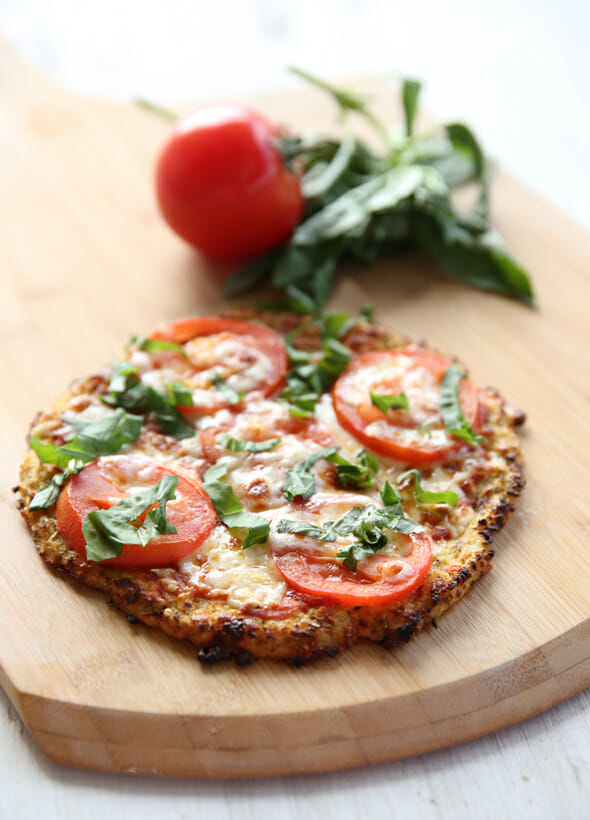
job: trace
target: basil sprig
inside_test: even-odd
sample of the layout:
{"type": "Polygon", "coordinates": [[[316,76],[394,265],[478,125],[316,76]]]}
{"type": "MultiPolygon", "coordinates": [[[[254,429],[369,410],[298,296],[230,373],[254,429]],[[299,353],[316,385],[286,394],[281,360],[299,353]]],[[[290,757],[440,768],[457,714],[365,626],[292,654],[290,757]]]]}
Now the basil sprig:
{"type": "Polygon", "coordinates": [[[365,264],[393,256],[415,246],[425,251],[450,276],[476,287],[533,303],[532,285],[527,274],[511,257],[503,241],[491,225],[488,204],[490,165],[472,131],[462,123],[449,123],[429,133],[417,135],[413,132],[421,85],[410,79],[402,84],[402,100],[405,117],[405,134],[394,137],[370,108],[365,98],[297,69],[295,73],[330,95],[338,106],[342,120],[351,113],[365,120],[378,134],[383,147],[379,152],[346,131],[340,139],[319,135],[296,135],[277,141],[287,167],[303,167],[302,189],[306,203],[302,218],[288,242],[254,258],[225,281],[225,294],[243,293],[265,280],[284,292],[284,308],[304,313],[317,313],[330,293],[336,268],[342,260],[351,259],[365,264]],[[453,191],[469,181],[477,186],[476,202],[470,210],[459,211],[452,202],[453,191]]]}
{"type": "Polygon", "coordinates": [[[258,543],[263,543],[268,539],[269,531],[269,520],[263,516],[245,511],[241,503],[230,486],[221,480],[228,472],[228,463],[220,462],[208,469],[203,478],[203,488],[208,495],[221,521],[230,529],[248,530],[242,542],[243,549],[258,543]]]}
{"type": "Polygon", "coordinates": [[[224,432],[219,438],[219,443],[221,447],[233,452],[245,452],[256,453],[270,451],[280,444],[281,438],[275,438],[257,442],[241,440],[234,437],[224,432]]]}
{"type": "Polygon", "coordinates": [[[476,432],[465,418],[460,406],[459,391],[460,382],[466,376],[457,364],[453,364],[445,372],[441,388],[441,413],[445,427],[454,435],[471,445],[481,444],[485,439],[476,432]]]}
{"type": "Polygon", "coordinates": [[[384,506],[380,508],[373,504],[353,507],[337,520],[324,522],[321,527],[308,522],[283,519],[278,522],[277,529],[278,533],[293,533],[311,537],[326,542],[335,542],[338,537],[355,536],[357,540],[338,551],[337,557],[342,558],[344,566],[354,571],[361,559],[375,553],[387,545],[387,538],[383,530],[387,529],[405,534],[424,531],[423,526],[404,515],[401,505],[401,498],[396,489],[387,482],[381,492],[381,496],[384,506]]]}
{"type": "Polygon", "coordinates": [[[46,509],[55,502],[64,483],[70,476],[81,471],[85,464],[102,456],[118,452],[123,445],[135,441],[140,433],[143,417],[128,414],[122,409],[118,409],[100,419],[92,421],[87,421],[72,413],[66,413],[61,417],[74,428],[76,435],[63,445],[45,443],[37,437],[29,437],[29,444],[42,462],[57,465],[63,472],[54,475],[47,486],[35,494],[29,505],[30,510],[46,509]]]}
{"type": "Polygon", "coordinates": [[[192,397],[183,385],[171,382],[165,395],[145,383],[138,377],[139,368],[127,361],[115,363],[112,370],[107,394],[101,397],[102,401],[111,406],[120,407],[132,413],[144,415],[152,414],[160,430],[165,434],[180,439],[193,437],[196,431],[183,417],[176,405],[184,406],[192,404],[192,397]]]}
{"type": "Polygon", "coordinates": [[[370,392],[371,403],[376,406],[385,416],[390,409],[409,409],[409,403],[406,394],[403,392],[399,394],[386,395],[370,392]]]}
{"type": "Polygon", "coordinates": [[[416,469],[409,469],[397,477],[396,483],[401,486],[413,478],[415,497],[420,504],[446,504],[453,508],[455,507],[458,501],[458,495],[455,491],[435,492],[422,489],[420,472],[416,469]]]}
{"type": "Polygon", "coordinates": [[[168,522],[166,515],[166,503],[176,497],[175,492],[178,482],[178,475],[166,475],[155,485],[128,496],[107,509],[93,510],[86,515],[83,522],[82,530],[86,543],[86,555],[89,560],[100,561],[120,555],[125,544],[145,546],[154,538],[161,535],[178,533],[176,527],[168,522]],[[146,512],[144,522],[139,526],[134,522],[146,512]],[[149,509],[157,504],[154,509],[149,509]]]}

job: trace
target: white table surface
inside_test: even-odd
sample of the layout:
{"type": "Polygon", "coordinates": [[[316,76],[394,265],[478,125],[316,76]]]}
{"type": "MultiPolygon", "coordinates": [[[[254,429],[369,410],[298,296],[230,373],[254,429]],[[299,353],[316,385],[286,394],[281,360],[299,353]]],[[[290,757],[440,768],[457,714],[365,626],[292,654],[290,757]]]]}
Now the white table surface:
{"type": "MultiPolygon", "coordinates": [[[[492,155],[580,223],[590,228],[590,151],[587,146],[590,133],[590,5],[584,0],[499,0],[484,2],[469,0],[244,0],[169,0],[165,2],[102,0],[100,4],[71,0],[0,0],[0,34],[30,61],[62,83],[85,93],[122,99],[139,95],[164,102],[233,95],[236,99],[293,82],[283,70],[290,63],[333,76],[389,72],[420,77],[427,83],[424,104],[440,119],[464,119],[475,128],[492,155]]],[[[152,779],[77,771],[50,764],[40,755],[4,694],[0,690],[0,818],[163,818],[251,819],[272,815],[275,820],[306,816],[310,818],[497,818],[582,818],[590,816],[590,698],[589,689],[543,715],[471,743],[397,762],[339,773],[271,780],[223,781],[152,779]]]]}

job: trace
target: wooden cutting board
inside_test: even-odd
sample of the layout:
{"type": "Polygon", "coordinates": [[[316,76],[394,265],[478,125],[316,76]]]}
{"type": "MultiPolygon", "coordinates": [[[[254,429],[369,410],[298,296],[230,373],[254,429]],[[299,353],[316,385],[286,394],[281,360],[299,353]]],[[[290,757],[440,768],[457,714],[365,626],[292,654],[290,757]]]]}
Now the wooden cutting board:
{"type": "MultiPolygon", "coordinates": [[[[495,570],[434,627],[395,652],[364,644],[340,656],[298,670],[264,661],[242,669],[229,662],[205,669],[198,663],[194,649],[129,621],[106,605],[101,595],[73,585],[51,573],[39,559],[17,512],[10,487],[15,483],[30,419],[75,377],[92,372],[116,355],[131,332],[148,332],[157,322],[182,315],[214,312],[224,305],[204,264],[163,226],[155,208],[151,175],[154,156],[167,126],[137,107],[81,98],[53,86],[0,48],[1,151],[0,224],[2,408],[2,521],[0,681],[41,750],[55,762],[110,771],[182,776],[237,777],[301,773],[356,766],[411,755],[480,736],[547,709],[590,684],[590,577],[587,455],[590,450],[587,328],[590,258],[589,236],[502,171],[494,181],[495,220],[518,258],[533,274],[540,305],[538,311],[446,281],[418,256],[345,273],[330,306],[355,309],[373,302],[378,320],[467,359],[476,382],[497,385],[509,400],[529,412],[523,435],[528,484],[514,516],[496,540],[495,570]]],[[[269,114],[298,128],[330,124],[324,101],[311,90],[257,101],[269,114]]]]}

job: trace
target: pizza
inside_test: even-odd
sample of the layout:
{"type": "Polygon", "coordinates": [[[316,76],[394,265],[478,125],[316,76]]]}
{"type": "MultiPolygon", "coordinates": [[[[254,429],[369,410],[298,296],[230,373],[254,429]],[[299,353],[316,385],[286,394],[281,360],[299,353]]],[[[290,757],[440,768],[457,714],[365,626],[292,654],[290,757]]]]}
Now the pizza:
{"type": "Polygon", "coordinates": [[[329,315],[319,318],[250,310],[216,317],[193,317],[163,324],[147,337],[133,337],[117,363],[75,383],[32,423],[18,489],[18,503],[41,557],[52,567],[102,592],[129,617],[196,645],[200,661],[210,663],[232,657],[242,664],[257,658],[283,659],[296,664],[338,653],[363,638],[389,648],[406,641],[463,596],[471,584],[491,568],[491,537],[503,524],[522,486],[520,449],[515,430],[525,416],[505,402],[495,389],[477,387],[456,359],[373,323],[367,316],[329,315]]]}

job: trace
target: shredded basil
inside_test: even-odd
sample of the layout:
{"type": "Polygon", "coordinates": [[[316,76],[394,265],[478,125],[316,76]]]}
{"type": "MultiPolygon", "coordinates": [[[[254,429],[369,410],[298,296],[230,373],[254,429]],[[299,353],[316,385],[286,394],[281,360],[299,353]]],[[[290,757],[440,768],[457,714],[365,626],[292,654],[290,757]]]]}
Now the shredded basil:
{"type": "Polygon", "coordinates": [[[87,421],[72,413],[66,413],[61,417],[74,428],[76,434],[63,445],[45,443],[37,437],[29,437],[29,444],[42,462],[54,464],[65,472],[54,475],[49,484],[34,496],[29,506],[31,510],[47,508],[56,501],[62,486],[70,475],[80,472],[85,464],[102,456],[118,452],[123,445],[135,441],[140,433],[143,417],[128,414],[122,409],[118,409],[98,420],[87,421]]]}
{"type": "Polygon", "coordinates": [[[219,444],[225,449],[235,452],[239,452],[246,451],[252,453],[256,453],[270,451],[280,444],[281,440],[280,437],[258,442],[247,441],[238,439],[224,432],[219,438],[219,444]]]}
{"type": "Polygon", "coordinates": [[[165,339],[153,338],[140,335],[134,335],[129,340],[126,346],[127,348],[136,347],[140,350],[147,352],[160,352],[165,351],[174,352],[186,358],[188,358],[185,348],[181,345],[165,339]]]}
{"type": "Polygon", "coordinates": [[[455,507],[458,501],[458,495],[454,491],[438,492],[433,492],[425,490],[421,487],[421,479],[420,472],[416,469],[410,469],[401,474],[397,479],[397,482],[400,486],[409,481],[413,478],[414,488],[416,499],[421,504],[446,504],[453,508],[455,507]]]}
{"type": "Polygon", "coordinates": [[[241,391],[237,391],[229,385],[221,375],[217,371],[213,370],[210,374],[211,381],[217,388],[227,403],[231,405],[240,403],[244,397],[244,393],[241,391]]]}
{"type": "Polygon", "coordinates": [[[466,376],[458,365],[452,364],[446,371],[444,375],[441,390],[441,413],[445,427],[454,435],[471,445],[481,444],[484,440],[482,436],[475,432],[470,423],[466,420],[460,407],[459,388],[461,380],[466,376]]]}
{"type": "Polygon", "coordinates": [[[65,466],[64,470],[54,475],[46,486],[35,494],[29,505],[29,510],[33,511],[47,508],[56,502],[62,487],[68,478],[72,475],[79,473],[87,463],[81,460],[72,459],[65,466]]]}
{"type": "Polygon", "coordinates": [[[228,470],[228,463],[219,462],[206,472],[203,478],[203,488],[208,495],[221,521],[230,529],[247,530],[241,545],[246,548],[255,544],[264,542],[268,539],[269,531],[269,521],[263,516],[251,513],[244,510],[242,505],[231,487],[220,479],[226,475],[228,470]]]}
{"type": "Polygon", "coordinates": [[[298,534],[311,537],[320,541],[333,542],[339,537],[356,536],[357,541],[339,550],[337,557],[342,558],[344,566],[354,571],[362,558],[375,553],[387,545],[387,538],[383,530],[387,529],[406,534],[424,531],[423,526],[405,516],[401,507],[401,498],[396,489],[387,482],[380,493],[385,507],[378,507],[373,504],[353,507],[337,520],[324,522],[321,527],[308,522],[283,519],[278,522],[277,532],[298,534]]]}
{"type": "Polygon", "coordinates": [[[140,369],[128,362],[118,362],[113,365],[107,394],[101,398],[103,402],[111,406],[121,407],[132,413],[146,415],[151,413],[161,432],[179,439],[189,438],[195,436],[195,430],[184,418],[177,408],[175,403],[180,402],[181,406],[192,403],[192,399],[188,402],[187,391],[173,381],[166,394],[159,392],[141,381],[138,375],[140,369]]]}
{"type": "Polygon", "coordinates": [[[100,561],[120,555],[125,544],[132,544],[144,547],[154,538],[160,535],[177,533],[177,528],[168,522],[166,515],[166,503],[176,497],[175,492],[178,482],[178,475],[166,475],[157,484],[127,497],[107,509],[93,510],[84,517],[82,529],[86,544],[86,553],[89,560],[100,561]],[[144,523],[138,526],[134,522],[146,512],[144,523]],[[149,509],[157,504],[156,509],[149,509]]]}
{"type": "Polygon", "coordinates": [[[383,395],[370,392],[371,401],[385,416],[390,409],[409,409],[409,403],[406,395],[404,392],[394,395],[383,395]]]}

